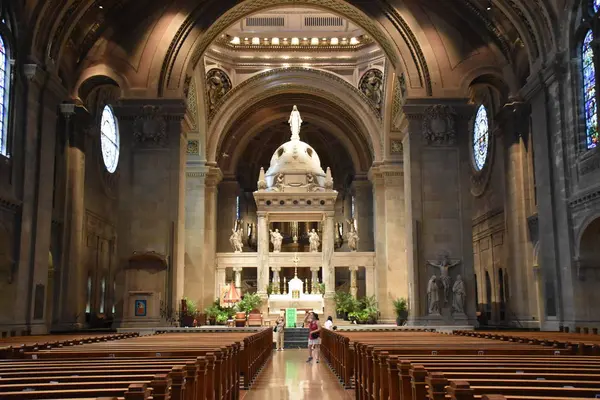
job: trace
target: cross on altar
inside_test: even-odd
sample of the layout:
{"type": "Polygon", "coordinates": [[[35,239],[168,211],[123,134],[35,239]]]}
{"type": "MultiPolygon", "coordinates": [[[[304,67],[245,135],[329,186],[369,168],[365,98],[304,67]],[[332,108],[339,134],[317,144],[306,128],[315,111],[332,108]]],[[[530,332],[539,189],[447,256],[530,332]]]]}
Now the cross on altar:
{"type": "Polygon", "coordinates": [[[295,253],[294,258],[293,257],[292,261],[294,264],[295,272],[295,276],[297,276],[297,268],[299,260],[299,259],[297,255],[297,253],[295,253]]]}

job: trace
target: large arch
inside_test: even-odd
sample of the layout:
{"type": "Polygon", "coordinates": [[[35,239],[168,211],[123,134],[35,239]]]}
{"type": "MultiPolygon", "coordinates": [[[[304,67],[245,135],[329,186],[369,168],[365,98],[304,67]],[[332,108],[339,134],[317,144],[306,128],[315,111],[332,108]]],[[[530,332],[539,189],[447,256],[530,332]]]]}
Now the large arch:
{"type": "Polygon", "coordinates": [[[208,131],[206,159],[210,163],[216,163],[218,153],[226,134],[239,117],[256,103],[273,96],[283,94],[296,94],[307,93],[316,98],[322,99],[333,104],[344,105],[340,111],[347,109],[346,116],[368,144],[374,161],[380,161],[383,157],[383,138],[381,134],[382,123],[371,103],[354,88],[341,79],[332,74],[320,71],[302,68],[286,68],[273,70],[260,74],[240,85],[238,90],[233,90],[221,104],[217,112],[211,119],[208,131]]]}

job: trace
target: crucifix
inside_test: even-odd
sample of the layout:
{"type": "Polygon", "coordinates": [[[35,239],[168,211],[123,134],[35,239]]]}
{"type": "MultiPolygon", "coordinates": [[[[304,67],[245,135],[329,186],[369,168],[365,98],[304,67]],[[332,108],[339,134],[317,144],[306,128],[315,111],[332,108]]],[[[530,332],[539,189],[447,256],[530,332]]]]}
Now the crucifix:
{"type": "Polygon", "coordinates": [[[295,276],[297,276],[297,269],[299,260],[297,254],[298,253],[295,253],[294,258],[293,257],[292,261],[294,264],[295,272],[295,276]]]}

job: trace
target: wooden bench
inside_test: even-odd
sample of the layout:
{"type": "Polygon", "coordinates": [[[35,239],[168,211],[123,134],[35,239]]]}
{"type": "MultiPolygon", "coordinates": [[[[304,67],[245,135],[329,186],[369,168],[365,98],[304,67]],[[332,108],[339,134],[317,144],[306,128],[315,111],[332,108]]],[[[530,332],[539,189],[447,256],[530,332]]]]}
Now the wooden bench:
{"type": "Polygon", "coordinates": [[[350,331],[344,332],[325,331],[323,335],[322,350],[323,356],[346,387],[354,387],[356,399],[400,399],[404,400],[439,399],[473,399],[496,393],[508,399],[543,399],[596,398],[600,393],[600,357],[578,355],[580,348],[565,342],[561,344],[546,340],[546,346],[529,340],[517,341],[500,340],[494,341],[487,337],[470,334],[450,335],[428,332],[409,332],[405,331],[377,332],[350,331]]]}
{"type": "Polygon", "coordinates": [[[57,347],[19,353],[21,359],[0,360],[0,398],[5,399],[108,398],[143,399],[151,395],[155,399],[165,398],[170,392],[170,398],[176,400],[209,399],[219,400],[240,398],[240,386],[248,387],[270,355],[272,344],[272,330],[266,329],[257,333],[233,331],[214,333],[165,334],[132,338],[115,342],[94,342],[75,347],[57,347]]]}

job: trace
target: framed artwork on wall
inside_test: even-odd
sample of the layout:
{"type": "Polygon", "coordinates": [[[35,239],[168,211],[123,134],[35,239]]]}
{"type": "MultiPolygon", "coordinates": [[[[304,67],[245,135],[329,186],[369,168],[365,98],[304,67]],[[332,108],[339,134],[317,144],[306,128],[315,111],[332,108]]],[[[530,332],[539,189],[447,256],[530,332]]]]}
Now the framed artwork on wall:
{"type": "Polygon", "coordinates": [[[143,300],[139,299],[135,301],[135,316],[138,317],[143,317],[147,315],[147,300],[143,300]]]}

